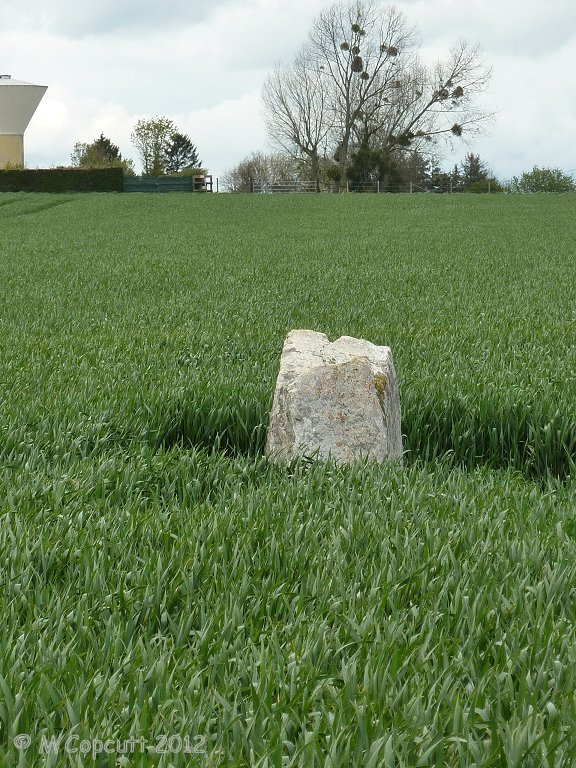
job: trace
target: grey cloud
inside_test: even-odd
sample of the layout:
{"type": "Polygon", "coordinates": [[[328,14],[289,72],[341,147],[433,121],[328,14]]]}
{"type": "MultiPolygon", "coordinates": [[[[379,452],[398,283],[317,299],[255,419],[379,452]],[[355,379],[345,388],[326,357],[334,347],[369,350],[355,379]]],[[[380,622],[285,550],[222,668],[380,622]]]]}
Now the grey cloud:
{"type": "Polygon", "coordinates": [[[8,0],[7,6],[13,5],[13,12],[6,14],[8,18],[13,18],[16,25],[22,24],[28,27],[34,26],[56,34],[74,38],[123,34],[130,32],[154,32],[198,24],[206,21],[218,11],[227,5],[233,4],[234,0],[136,0],[105,0],[71,3],[67,0],[8,0]]]}

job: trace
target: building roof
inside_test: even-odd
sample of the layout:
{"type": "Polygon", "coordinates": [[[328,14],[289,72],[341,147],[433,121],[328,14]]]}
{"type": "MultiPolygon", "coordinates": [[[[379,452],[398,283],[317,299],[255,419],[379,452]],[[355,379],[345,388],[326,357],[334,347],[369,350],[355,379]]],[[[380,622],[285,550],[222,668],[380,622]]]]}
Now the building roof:
{"type": "MultiPolygon", "coordinates": [[[[0,86],[25,86],[36,85],[34,84],[12,78],[11,75],[4,75],[0,74],[0,86]]],[[[44,87],[42,86],[35,86],[38,87],[44,87]]]]}

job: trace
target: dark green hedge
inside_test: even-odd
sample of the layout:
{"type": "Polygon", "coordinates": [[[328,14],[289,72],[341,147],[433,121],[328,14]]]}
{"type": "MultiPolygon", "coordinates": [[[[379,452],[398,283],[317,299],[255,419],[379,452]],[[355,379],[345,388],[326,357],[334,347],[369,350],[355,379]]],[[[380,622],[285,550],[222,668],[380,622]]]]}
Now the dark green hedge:
{"type": "Polygon", "coordinates": [[[51,192],[55,193],[68,192],[124,192],[124,172],[122,168],[87,169],[57,169],[15,170],[0,171],[0,192],[51,192]]]}

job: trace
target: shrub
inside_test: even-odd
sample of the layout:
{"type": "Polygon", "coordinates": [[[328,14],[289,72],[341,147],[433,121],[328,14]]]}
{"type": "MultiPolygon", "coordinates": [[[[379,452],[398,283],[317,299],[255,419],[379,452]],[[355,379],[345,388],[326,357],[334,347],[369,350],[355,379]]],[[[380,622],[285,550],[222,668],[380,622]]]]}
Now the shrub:
{"type": "Polygon", "coordinates": [[[478,180],[469,185],[466,190],[467,192],[478,193],[498,193],[503,192],[503,188],[497,180],[492,178],[493,179],[484,179],[478,180]]]}
{"type": "Polygon", "coordinates": [[[55,193],[78,192],[110,192],[115,191],[122,192],[124,188],[124,173],[122,168],[81,169],[61,168],[51,169],[19,170],[8,170],[0,171],[0,192],[48,192],[55,193]]]}
{"type": "Polygon", "coordinates": [[[576,191],[576,184],[571,176],[565,173],[560,169],[534,166],[532,171],[523,173],[521,177],[514,177],[510,185],[511,192],[527,193],[550,192],[554,193],[571,192],[576,191]]]}

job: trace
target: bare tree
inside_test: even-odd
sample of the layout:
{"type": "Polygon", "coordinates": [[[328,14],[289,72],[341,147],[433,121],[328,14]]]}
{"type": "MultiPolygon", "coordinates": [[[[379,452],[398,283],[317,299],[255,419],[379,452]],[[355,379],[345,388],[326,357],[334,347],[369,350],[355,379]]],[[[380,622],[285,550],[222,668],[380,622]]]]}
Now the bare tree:
{"type": "Polygon", "coordinates": [[[295,159],[304,159],[308,161],[310,178],[316,180],[319,174],[320,158],[324,154],[328,134],[331,128],[330,117],[327,107],[327,84],[323,71],[310,65],[305,53],[300,53],[291,68],[285,69],[279,67],[267,78],[263,92],[266,126],[269,134],[277,145],[295,159]]]}
{"type": "Polygon", "coordinates": [[[402,13],[389,6],[381,10],[374,0],[355,0],[346,4],[335,4],[319,16],[311,30],[308,45],[311,56],[326,74],[330,89],[331,122],[333,126],[334,157],[343,176],[350,161],[354,132],[358,121],[368,124],[377,120],[387,92],[396,87],[399,76],[398,58],[402,55],[410,61],[414,45],[414,30],[408,27],[402,13]]]}
{"type": "Polygon", "coordinates": [[[460,42],[450,53],[446,60],[429,69],[419,61],[415,29],[408,24],[404,15],[392,6],[381,7],[376,0],[352,0],[335,4],[318,16],[302,49],[293,66],[287,69],[277,68],[265,83],[263,95],[266,125],[274,141],[294,156],[313,158],[316,169],[322,148],[334,159],[337,185],[344,178],[356,152],[373,153],[388,157],[409,147],[416,149],[440,136],[454,138],[477,129],[490,114],[476,106],[476,96],[486,88],[490,75],[479,49],[460,42]]]}
{"type": "Polygon", "coordinates": [[[299,182],[300,174],[298,164],[290,157],[278,153],[270,154],[265,154],[261,152],[254,152],[242,159],[234,168],[227,169],[222,179],[222,186],[230,192],[252,192],[255,185],[260,188],[268,188],[276,184],[284,185],[299,182]]]}

